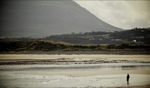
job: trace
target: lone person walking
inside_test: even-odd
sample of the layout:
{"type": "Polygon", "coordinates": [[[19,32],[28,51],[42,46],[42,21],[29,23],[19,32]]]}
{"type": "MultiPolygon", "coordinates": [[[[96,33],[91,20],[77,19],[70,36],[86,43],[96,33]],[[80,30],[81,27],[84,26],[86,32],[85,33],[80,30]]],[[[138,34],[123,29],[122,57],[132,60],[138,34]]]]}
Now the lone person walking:
{"type": "Polygon", "coordinates": [[[127,83],[129,86],[129,81],[130,75],[128,73],[126,79],[127,77],[127,83]]]}

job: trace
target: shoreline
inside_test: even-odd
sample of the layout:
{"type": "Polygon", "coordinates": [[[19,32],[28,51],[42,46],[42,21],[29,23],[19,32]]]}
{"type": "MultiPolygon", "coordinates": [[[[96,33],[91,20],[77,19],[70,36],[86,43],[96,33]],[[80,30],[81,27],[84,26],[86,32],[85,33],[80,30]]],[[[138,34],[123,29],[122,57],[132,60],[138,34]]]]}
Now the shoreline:
{"type": "Polygon", "coordinates": [[[88,55],[84,54],[79,54],[81,55],[75,54],[69,55],[63,54],[59,55],[53,54],[55,55],[43,54],[0,54],[0,65],[37,65],[35,64],[44,65],[44,64],[51,65],[72,65],[77,64],[75,65],[79,64],[77,65],[86,64],[104,64],[111,63],[109,64],[115,63],[119,64],[120,63],[127,63],[132,64],[137,63],[135,64],[139,63],[148,64],[150,63],[150,55],[113,55],[97,54],[98,55],[92,54],[88,55]]]}

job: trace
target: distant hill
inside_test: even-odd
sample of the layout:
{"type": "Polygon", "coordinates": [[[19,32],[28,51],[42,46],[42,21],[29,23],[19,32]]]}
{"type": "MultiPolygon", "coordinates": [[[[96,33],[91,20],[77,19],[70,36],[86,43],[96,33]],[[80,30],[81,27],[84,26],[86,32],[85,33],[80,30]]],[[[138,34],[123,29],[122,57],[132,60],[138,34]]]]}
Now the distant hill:
{"type": "Polygon", "coordinates": [[[49,40],[57,42],[61,42],[59,41],[75,44],[114,44],[129,43],[133,43],[131,42],[145,44],[150,44],[150,28],[135,28],[131,30],[118,31],[112,32],[104,32],[98,31],[100,32],[93,32],[95,31],[91,32],[80,33],[74,34],[75,33],[69,34],[59,35],[55,35],[44,38],[41,39],[44,40],[49,40]]]}
{"type": "Polygon", "coordinates": [[[135,29],[121,31],[109,32],[95,31],[91,32],[77,33],[66,34],[56,35],[52,35],[47,37],[41,38],[33,38],[29,37],[17,38],[0,38],[0,41],[28,41],[39,40],[46,41],[44,40],[48,41],[59,42],[64,42],[72,44],[116,44],[129,43],[146,44],[150,44],[150,28],[133,28],[135,29]]]}
{"type": "Polygon", "coordinates": [[[57,35],[53,35],[48,37],[42,38],[0,38],[0,53],[17,52],[24,52],[28,53],[37,52],[37,53],[42,51],[46,52],[53,51],[59,52],[66,51],[70,52],[71,51],[109,51],[105,53],[107,53],[110,51],[116,51],[121,52],[117,50],[127,50],[134,52],[136,49],[136,53],[138,50],[141,53],[149,54],[150,42],[150,28],[135,28],[131,30],[120,31],[110,32],[89,32],[81,33],[73,34],[75,33],[69,34],[57,35]]]}
{"type": "Polygon", "coordinates": [[[62,1],[53,1],[55,0],[50,1],[46,1],[36,0],[38,1],[26,0],[21,1],[19,0],[7,0],[2,3],[6,5],[0,6],[3,8],[0,8],[0,24],[1,22],[0,29],[1,27],[0,33],[0,37],[11,37],[9,38],[16,37],[36,37],[40,38],[41,37],[45,37],[50,35],[63,34],[84,32],[101,31],[110,32],[117,31],[121,31],[122,29],[115,27],[109,24],[104,22],[89,12],[85,9],[80,6],[73,1],[64,0],[62,1]]]}

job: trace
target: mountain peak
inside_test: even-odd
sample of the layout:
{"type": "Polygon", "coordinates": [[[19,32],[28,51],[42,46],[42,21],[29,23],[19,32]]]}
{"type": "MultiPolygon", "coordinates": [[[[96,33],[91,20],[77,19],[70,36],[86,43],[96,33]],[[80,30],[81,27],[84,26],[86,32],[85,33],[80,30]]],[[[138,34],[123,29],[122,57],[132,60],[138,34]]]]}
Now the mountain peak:
{"type": "Polygon", "coordinates": [[[5,2],[6,6],[2,8],[1,8],[0,12],[2,13],[0,16],[0,21],[1,25],[0,36],[3,37],[45,37],[50,35],[61,34],[71,33],[76,32],[74,33],[82,32],[101,31],[118,31],[122,30],[122,29],[115,27],[106,23],[99,19],[95,16],[77,4],[73,1],[7,1],[5,2]]]}

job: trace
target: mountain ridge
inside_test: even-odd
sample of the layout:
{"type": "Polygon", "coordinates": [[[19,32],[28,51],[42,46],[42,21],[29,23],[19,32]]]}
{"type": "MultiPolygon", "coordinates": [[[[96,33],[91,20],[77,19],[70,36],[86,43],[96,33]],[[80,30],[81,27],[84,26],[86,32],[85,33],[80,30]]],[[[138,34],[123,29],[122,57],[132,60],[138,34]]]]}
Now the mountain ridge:
{"type": "Polygon", "coordinates": [[[3,8],[0,12],[2,13],[0,16],[1,29],[0,34],[1,37],[45,37],[51,35],[62,34],[73,33],[73,32],[77,33],[82,32],[101,31],[119,31],[123,29],[119,28],[118,28],[111,25],[101,20],[85,9],[76,3],[72,1],[35,1],[26,1],[22,2],[16,1],[7,1],[6,4],[8,4],[7,7],[3,8]]]}

